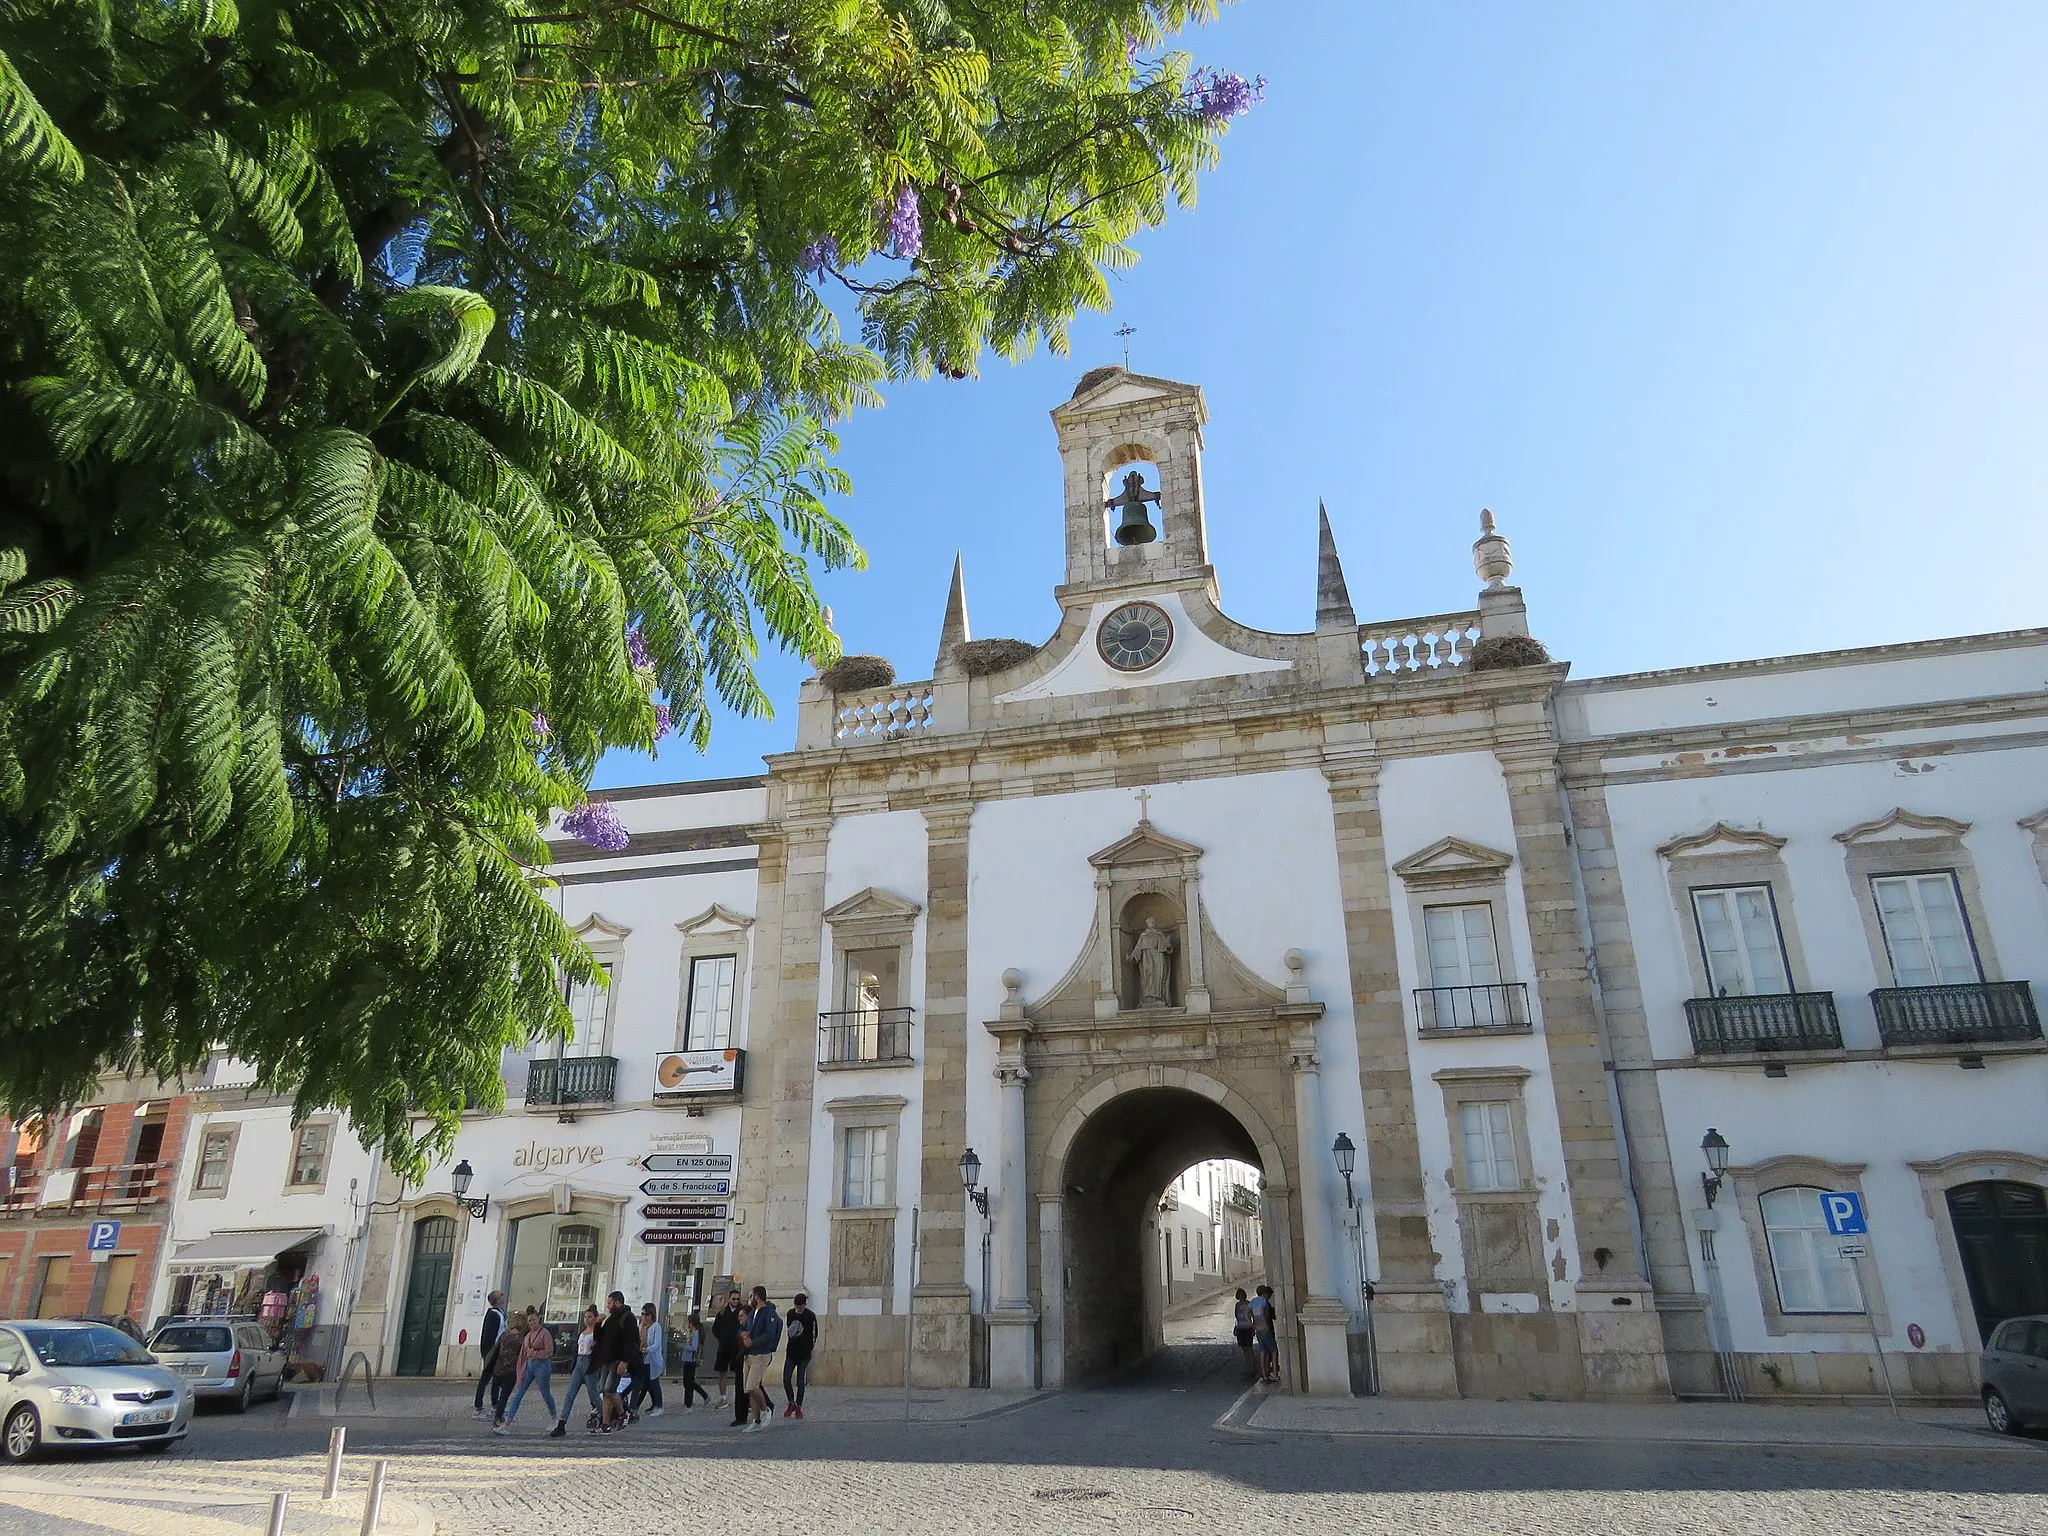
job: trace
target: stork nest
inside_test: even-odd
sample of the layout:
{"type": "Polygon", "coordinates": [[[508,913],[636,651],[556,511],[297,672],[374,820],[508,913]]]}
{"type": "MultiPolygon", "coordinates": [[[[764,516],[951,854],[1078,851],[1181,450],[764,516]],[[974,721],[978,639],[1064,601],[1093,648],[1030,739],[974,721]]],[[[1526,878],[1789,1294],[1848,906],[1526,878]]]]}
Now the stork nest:
{"type": "Polygon", "coordinates": [[[883,657],[871,655],[847,655],[834,665],[820,672],[819,679],[835,694],[863,691],[889,687],[896,681],[895,669],[890,661],[883,657]]]}
{"type": "Polygon", "coordinates": [[[1533,637],[1522,635],[1483,637],[1473,646],[1468,664],[1472,671],[1504,669],[1546,664],[1552,661],[1546,647],[1533,637]]]}
{"type": "Polygon", "coordinates": [[[953,654],[961,669],[970,677],[982,677],[1016,666],[1036,655],[1040,647],[1032,643],[1010,638],[992,638],[966,642],[955,647],[953,654]]]}

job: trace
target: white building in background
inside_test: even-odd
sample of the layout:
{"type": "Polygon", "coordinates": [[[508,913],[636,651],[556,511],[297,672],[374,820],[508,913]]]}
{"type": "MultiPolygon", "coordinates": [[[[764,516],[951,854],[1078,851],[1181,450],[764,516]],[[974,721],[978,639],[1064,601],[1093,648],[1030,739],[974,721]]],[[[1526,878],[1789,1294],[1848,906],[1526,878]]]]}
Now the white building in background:
{"type": "Polygon", "coordinates": [[[1248,1164],[1222,1158],[1196,1164],[1177,1176],[1160,1201],[1161,1269],[1169,1278],[1168,1305],[1211,1294],[1258,1273],[1263,1254],[1257,1210],[1259,1173],[1248,1164]]]}
{"type": "MultiPolygon", "coordinates": [[[[1062,1385],[1156,1348],[1168,1300],[1259,1274],[1279,1296],[1283,1380],[1305,1391],[1563,1398],[1871,1392],[1873,1326],[1909,1392],[1970,1395],[1983,1330],[2048,1300],[2048,1074],[2036,990],[2048,970],[2048,630],[1576,681],[1533,640],[1504,539],[1483,521],[1475,609],[1359,623],[1325,522],[1311,633],[1266,634],[1228,619],[1206,545],[1200,390],[1104,368],[1052,414],[1064,471],[1059,629],[1042,644],[971,638],[957,569],[930,679],[903,684],[856,656],[803,685],[796,745],[755,778],[612,792],[632,842],[615,853],[556,843],[563,912],[610,969],[612,988],[575,997],[576,1040],[506,1063],[507,1112],[465,1116],[454,1157],[419,1190],[379,1173],[349,1336],[381,1372],[470,1374],[487,1291],[546,1307],[556,1327],[614,1286],[672,1316],[732,1274],[830,1314],[815,1379],[928,1384],[1062,1385]],[[1826,1230],[1841,1195],[1861,1197],[1866,1234],[1826,1230]]],[[[181,1174],[180,1238],[321,1226],[284,1189],[206,1211],[181,1174]]],[[[243,1112],[285,1169],[288,1132],[243,1112]]]]}

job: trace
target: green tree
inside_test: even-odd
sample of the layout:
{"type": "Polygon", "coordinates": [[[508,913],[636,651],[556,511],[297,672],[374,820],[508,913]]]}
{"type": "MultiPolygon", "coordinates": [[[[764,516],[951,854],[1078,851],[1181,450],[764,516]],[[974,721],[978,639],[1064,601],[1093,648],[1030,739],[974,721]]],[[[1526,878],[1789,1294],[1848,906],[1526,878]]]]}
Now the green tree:
{"type": "Polygon", "coordinates": [[[1063,346],[1072,315],[1108,304],[1104,273],[1134,259],[1127,241],[1183,203],[1255,87],[1158,50],[1213,5],[1201,0],[153,0],[0,0],[0,1104],[17,1114],[74,1100],[102,1070],[189,1073],[218,1045],[248,1059],[302,1107],[340,1106],[410,1169],[444,1144],[465,1102],[498,1103],[501,1051],[567,1025],[562,979],[595,973],[533,874],[551,816],[581,806],[603,751],[651,745],[671,724],[701,745],[714,701],[758,713],[757,637],[816,656],[832,649],[809,573],[862,560],[829,499],[845,489],[831,427],[893,375],[972,375],[981,357],[1063,346]],[[865,331],[844,340],[832,300],[865,331]]]}

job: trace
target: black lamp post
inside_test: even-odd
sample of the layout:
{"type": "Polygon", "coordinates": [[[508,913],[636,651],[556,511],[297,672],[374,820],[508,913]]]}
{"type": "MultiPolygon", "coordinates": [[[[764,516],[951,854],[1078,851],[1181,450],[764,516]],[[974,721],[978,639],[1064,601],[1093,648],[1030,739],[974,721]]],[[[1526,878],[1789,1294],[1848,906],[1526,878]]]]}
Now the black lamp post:
{"type": "Polygon", "coordinates": [[[988,1190],[980,1184],[981,1162],[974,1150],[970,1147],[964,1151],[958,1165],[968,1197],[984,1221],[981,1248],[982,1274],[981,1296],[983,1313],[989,1311],[991,1276],[991,1236],[990,1199],[988,1190]]]}
{"type": "Polygon", "coordinates": [[[1353,1215],[1353,1227],[1360,1278],[1362,1299],[1367,1325],[1369,1377],[1369,1390],[1376,1394],[1379,1390],[1376,1332],[1373,1327],[1371,1304],[1374,1297],[1374,1286],[1367,1273],[1363,1216],[1354,1192],[1353,1178],[1358,1150],[1346,1132],[1338,1132],[1331,1149],[1338,1170],[1345,1183],[1347,1210],[1353,1215]]]}
{"type": "Polygon", "coordinates": [[[1701,1175],[1706,1204],[1709,1209],[1713,1207],[1722,1185],[1729,1158],[1730,1145],[1716,1128],[1710,1128],[1702,1140],[1701,1147],[1709,1169],[1701,1175]]]}
{"type": "Polygon", "coordinates": [[[462,1159],[451,1172],[451,1187],[455,1198],[473,1219],[484,1219],[487,1213],[489,1199],[488,1195],[473,1199],[468,1198],[467,1193],[473,1181],[474,1171],[467,1159],[462,1159]]]}
{"type": "Polygon", "coordinates": [[[1339,1171],[1345,1182],[1347,1209],[1355,1209],[1356,1203],[1352,1183],[1356,1160],[1356,1148],[1347,1133],[1339,1132],[1333,1144],[1332,1151],[1339,1171]]]}

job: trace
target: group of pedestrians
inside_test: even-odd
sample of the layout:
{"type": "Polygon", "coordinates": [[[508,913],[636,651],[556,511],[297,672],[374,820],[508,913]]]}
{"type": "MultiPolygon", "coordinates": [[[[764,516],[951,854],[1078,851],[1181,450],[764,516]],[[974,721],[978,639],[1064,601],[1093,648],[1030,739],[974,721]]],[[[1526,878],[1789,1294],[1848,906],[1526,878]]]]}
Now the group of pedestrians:
{"type": "Polygon", "coordinates": [[[1233,1337],[1243,1353],[1247,1372],[1263,1383],[1276,1383],[1280,1381],[1277,1346],[1277,1314],[1272,1286],[1260,1283],[1250,1298],[1242,1287],[1235,1290],[1233,1337]]]}
{"type": "MultiPolygon", "coordinates": [[[[556,1338],[535,1307],[507,1314],[504,1292],[494,1290],[478,1337],[482,1360],[473,1406],[475,1418],[491,1420],[494,1434],[508,1434],[528,1391],[536,1389],[554,1422],[550,1437],[564,1437],[580,1393],[589,1399],[588,1433],[615,1433],[641,1418],[665,1414],[663,1380],[667,1373],[667,1334],[651,1302],[634,1314],[620,1291],[610,1292],[605,1312],[587,1305],[580,1317],[567,1393],[558,1406],[551,1388],[556,1338]]],[[[677,1351],[684,1390],[683,1409],[714,1406],[711,1393],[696,1379],[707,1333],[716,1344],[717,1407],[735,1406],[734,1426],[757,1431],[773,1423],[775,1405],[768,1391],[768,1376],[778,1346],[784,1351],[782,1417],[801,1419],[809,1369],[819,1336],[818,1319],[799,1292],[787,1314],[779,1313],[762,1286],[754,1286],[750,1296],[735,1287],[707,1330],[699,1310],[691,1309],[677,1351]]]]}

